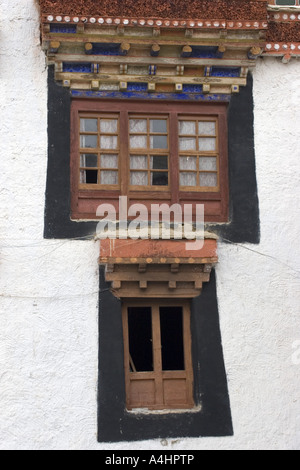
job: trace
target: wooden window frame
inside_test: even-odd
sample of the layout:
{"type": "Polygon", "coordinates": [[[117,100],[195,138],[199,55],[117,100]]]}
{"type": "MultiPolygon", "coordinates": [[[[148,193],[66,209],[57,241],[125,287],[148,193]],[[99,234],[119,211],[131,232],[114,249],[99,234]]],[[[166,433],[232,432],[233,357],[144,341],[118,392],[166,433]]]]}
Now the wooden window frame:
{"type": "Polygon", "coordinates": [[[143,203],[150,208],[151,203],[170,204],[178,203],[182,205],[191,203],[204,204],[205,208],[205,221],[210,222],[228,222],[228,154],[227,131],[227,103],[144,102],[127,100],[122,101],[110,100],[72,99],[71,108],[71,219],[89,219],[96,220],[96,212],[99,205],[105,202],[113,204],[118,213],[119,196],[127,196],[131,204],[143,203]],[[102,114],[118,115],[120,124],[119,149],[119,187],[113,186],[97,187],[83,187],[79,185],[79,160],[80,156],[78,139],[80,134],[79,125],[79,118],[80,113],[84,116],[102,114]],[[169,129],[169,187],[137,188],[130,188],[130,183],[129,116],[146,116],[163,117],[168,115],[169,129]],[[181,188],[179,182],[179,137],[178,122],[180,116],[211,118],[217,119],[218,157],[218,169],[219,179],[217,188],[181,188]]]}
{"type": "Polygon", "coordinates": [[[131,132],[128,128],[129,140],[128,156],[129,162],[129,172],[127,176],[128,182],[129,192],[138,191],[170,191],[170,143],[169,145],[170,140],[169,121],[168,115],[156,115],[140,113],[141,114],[136,114],[128,113],[128,122],[132,119],[143,119],[147,120],[147,129],[146,134],[142,133],[140,134],[131,132]],[[132,185],[130,181],[131,179],[131,173],[134,171],[141,171],[139,170],[133,170],[130,165],[131,157],[143,155],[141,156],[147,156],[148,168],[147,167],[148,179],[149,184],[151,176],[151,171],[150,158],[156,155],[161,156],[162,154],[168,158],[168,185],[164,186],[149,185],[142,186],[132,185]],[[167,135],[167,144],[168,144],[166,149],[151,149],[150,142],[151,136],[155,135],[167,135]],[[134,135],[147,135],[147,149],[138,149],[130,147],[130,137],[134,135]],[[156,119],[163,119],[167,121],[167,133],[157,133],[151,132],[150,125],[150,121],[156,119]]]}
{"type": "Polygon", "coordinates": [[[181,170],[179,165],[179,174],[184,172],[197,173],[197,186],[179,186],[181,192],[204,192],[202,193],[216,192],[220,192],[220,162],[219,135],[218,116],[206,116],[200,115],[196,116],[188,115],[184,116],[178,115],[178,123],[181,121],[187,121],[196,122],[196,133],[192,135],[187,135],[181,134],[178,130],[178,137],[194,137],[196,141],[196,150],[178,150],[179,158],[185,156],[197,157],[197,167],[195,171],[189,170],[181,170]],[[214,187],[200,186],[200,173],[217,173],[217,185],[214,187]],[[199,133],[198,126],[200,122],[215,122],[215,135],[200,135],[199,133]],[[199,165],[201,157],[212,158],[216,158],[216,170],[207,171],[205,170],[201,170],[199,165]],[[216,146],[215,150],[200,150],[199,145],[199,140],[202,138],[216,138],[216,146]]]}
{"type": "MultiPolygon", "coordinates": [[[[97,147],[93,148],[83,148],[79,147],[80,152],[79,159],[82,154],[90,154],[92,155],[97,154],[97,158],[98,162],[96,169],[98,173],[98,179],[100,182],[100,175],[102,171],[107,171],[111,169],[109,169],[102,167],[101,162],[101,153],[110,154],[114,155],[117,154],[118,160],[118,184],[114,185],[107,185],[101,184],[101,190],[109,190],[113,189],[118,190],[120,189],[120,171],[119,167],[120,157],[120,125],[119,118],[118,114],[113,114],[109,113],[105,114],[99,113],[96,114],[92,113],[79,113],[79,119],[98,119],[98,133],[92,132],[94,133],[79,130],[79,138],[84,135],[92,135],[97,136],[97,147]],[[100,126],[99,121],[102,119],[106,119],[117,120],[117,133],[108,133],[101,132],[99,126],[100,126]],[[117,136],[117,149],[101,149],[100,139],[102,135],[109,136],[117,136]]],[[[79,183],[79,188],[85,190],[99,190],[99,184],[89,184],[79,183]]],[[[80,176],[80,171],[94,169],[90,167],[82,167],[79,160],[78,172],[79,172],[77,177],[79,182],[80,176]]]]}
{"type": "Polygon", "coordinates": [[[193,385],[193,374],[191,342],[191,306],[189,300],[175,300],[159,299],[137,300],[127,300],[122,305],[122,315],[124,346],[124,366],[125,374],[126,406],[127,410],[139,409],[144,408],[150,410],[167,410],[190,409],[194,408],[193,385]],[[152,327],[153,357],[153,371],[149,372],[135,372],[130,370],[129,338],[128,317],[128,307],[151,307],[152,327]],[[160,332],[160,307],[166,307],[182,307],[183,317],[183,341],[185,370],[175,371],[162,371],[161,341],[160,332]],[[139,384],[138,388],[143,392],[143,385],[146,387],[145,393],[147,396],[147,384],[154,381],[155,393],[154,403],[145,402],[136,400],[132,391],[133,384],[139,384]],[[176,403],[176,387],[180,388],[183,382],[185,382],[183,391],[187,394],[185,402],[179,399],[176,403]],[[167,397],[168,394],[171,395],[170,402],[167,397]]]}

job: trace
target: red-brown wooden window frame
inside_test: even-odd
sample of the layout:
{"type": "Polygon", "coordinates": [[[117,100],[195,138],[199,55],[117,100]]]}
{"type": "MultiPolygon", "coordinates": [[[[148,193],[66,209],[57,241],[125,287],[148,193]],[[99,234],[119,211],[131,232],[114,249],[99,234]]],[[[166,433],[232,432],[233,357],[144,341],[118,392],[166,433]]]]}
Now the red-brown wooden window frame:
{"type": "Polygon", "coordinates": [[[210,222],[224,222],[228,220],[228,160],[227,137],[227,103],[221,103],[148,102],[133,101],[96,100],[73,99],[71,109],[71,218],[96,220],[97,207],[103,203],[109,203],[113,205],[118,213],[119,196],[128,196],[129,204],[144,203],[150,212],[151,203],[168,204],[180,203],[183,207],[184,204],[204,204],[205,210],[205,221],[210,222]],[[144,191],[140,190],[130,190],[129,183],[129,139],[128,122],[130,114],[139,115],[168,116],[169,123],[170,163],[170,186],[168,190],[160,191],[148,189],[144,191]],[[119,145],[119,178],[120,184],[119,189],[81,189],[79,183],[80,153],[79,149],[80,117],[81,112],[84,116],[100,114],[119,115],[120,128],[119,145]],[[218,164],[219,184],[218,189],[203,191],[180,191],[179,176],[178,119],[181,116],[199,116],[216,118],[218,125],[217,133],[218,137],[218,164]]]}
{"type": "Polygon", "coordinates": [[[192,357],[191,334],[191,314],[190,303],[188,300],[148,299],[136,300],[123,301],[122,310],[123,336],[124,338],[124,358],[126,401],[126,407],[129,411],[135,408],[145,408],[151,410],[180,409],[190,409],[194,407],[193,388],[193,372],[192,357]],[[152,336],[151,342],[153,350],[153,371],[147,372],[138,372],[131,369],[131,358],[129,348],[129,340],[128,309],[131,307],[147,307],[151,309],[152,336]],[[182,333],[184,364],[183,370],[163,370],[162,359],[162,344],[160,324],[160,307],[177,307],[182,308],[182,333]]]}

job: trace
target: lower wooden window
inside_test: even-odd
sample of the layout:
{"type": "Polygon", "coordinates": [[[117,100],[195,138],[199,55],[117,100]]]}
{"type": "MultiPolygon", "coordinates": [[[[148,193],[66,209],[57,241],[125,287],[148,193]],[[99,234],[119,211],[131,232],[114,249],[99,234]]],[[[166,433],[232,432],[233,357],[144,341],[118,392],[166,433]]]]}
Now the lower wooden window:
{"type": "Polygon", "coordinates": [[[127,409],[144,408],[151,410],[178,409],[189,409],[194,407],[193,392],[193,374],[191,352],[190,307],[188,300],[183,302],[163,300],[152,300],[123,303],[124,358],[126,389],[126,401],[127,409]]]}

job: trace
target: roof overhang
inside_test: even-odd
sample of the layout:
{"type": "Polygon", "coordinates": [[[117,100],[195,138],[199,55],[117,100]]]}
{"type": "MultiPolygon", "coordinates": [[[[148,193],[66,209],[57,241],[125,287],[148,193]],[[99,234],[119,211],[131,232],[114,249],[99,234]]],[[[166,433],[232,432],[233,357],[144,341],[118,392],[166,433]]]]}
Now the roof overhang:
{"type": "Polygon", "coordinates": [[[92,0],[88,2],[63,0],[59,1],[40,0],[42,44],[47,56],[48,64],[55,64],[55,79],[72,90],[87,92],[115,92],[140,91],[140,86],[134,89],[134,84],[143,85],[145,93],[197,94],[209,99],[215,96],[227,97],[239,91],[240,86],[246,85],[247,72],[254,68],[258,57],[273,56],[282,57],[284,62],[300,55],[300,9],[280,9],[269,6],[267,2],[260,0],[188,0],[184,2],[173,0],[162,2],[155,0],[92,0]]]}

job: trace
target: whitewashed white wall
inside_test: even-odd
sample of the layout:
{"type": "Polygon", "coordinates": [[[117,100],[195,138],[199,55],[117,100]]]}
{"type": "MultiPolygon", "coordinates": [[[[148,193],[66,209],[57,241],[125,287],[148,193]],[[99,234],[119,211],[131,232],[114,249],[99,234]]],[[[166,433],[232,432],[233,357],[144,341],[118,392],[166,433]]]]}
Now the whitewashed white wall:
{"type": "Polygon", "coordinates": [[[299,245],[300,223],[299,131],[300,113],[300,62],[292,61],[288,66],[271,59],[258,62],[254,77],[255,121],[255,140],[262,238],[260,245],[240,246],[221,244],[219,248],[220,262],[217,269],[217,285],[223,343],[229,386],[235,436],[226,438],[188,439],[100,445],[96,442],[97,390],[98,243],[91,242],[54,240],[43,240],[43,221],[47,158],[47,74],[44,55],[40,46],[38,6],[34,0],[9,0],[1,3],[0,30],[0,262],[0,449],[233,449],[300,449],[300,364],[292,360],[294,342],[300,341],[300,260],[299,245]]]}

